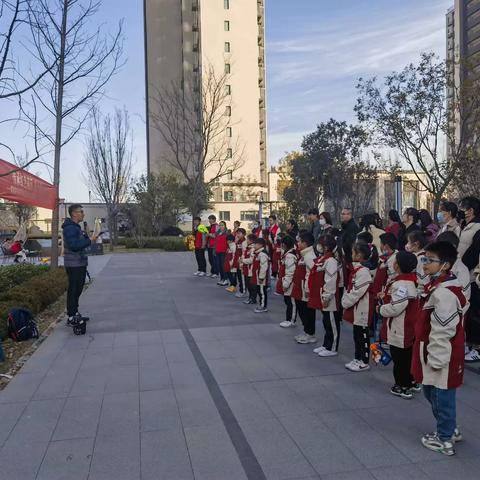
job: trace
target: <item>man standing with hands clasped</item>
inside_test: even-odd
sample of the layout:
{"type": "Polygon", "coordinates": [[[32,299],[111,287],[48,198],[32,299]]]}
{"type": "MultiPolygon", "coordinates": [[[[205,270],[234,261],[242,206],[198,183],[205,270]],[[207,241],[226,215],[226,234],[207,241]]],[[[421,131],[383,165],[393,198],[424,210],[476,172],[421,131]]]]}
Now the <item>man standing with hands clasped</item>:
{"type": "Polygon", "coordinates": [[[63,234],[64,256],[64,264],[68,279],[67,306],[67,325],[72,327],[75,323],[75,318],[81,316],[78,310],[79,304],[79,299],[82,293],[84,286],[87,272],[88,260],[85,250],[98,239],[96,234],[89,238],[86,232],[82,231],[80,225],[83,221],[85,216],[82,205],[74,204],[68,207],[69,218],[66,218],[62,226],[63,234]]]}

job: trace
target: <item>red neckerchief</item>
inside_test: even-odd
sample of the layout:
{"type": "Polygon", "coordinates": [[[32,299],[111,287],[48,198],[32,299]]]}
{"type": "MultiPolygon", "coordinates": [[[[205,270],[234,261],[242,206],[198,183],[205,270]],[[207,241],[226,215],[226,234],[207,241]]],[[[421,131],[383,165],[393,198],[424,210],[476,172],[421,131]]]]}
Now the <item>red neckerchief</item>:
{"type": "Polygon", "coordinates": [[[323,255],[315,260],[315,264],[318,266],[323,265],[327,259],[328,260],[329,258],[333,258],[334,256],[333,252],[328,252],[323,255]]]}
{"type": "Polygon", "coordinates": [[[440,284],[453,279],[456,277],[450,272],[447,273],[443,274],[436,279],[432,281],[429,282],[424,288],[424,294],[421,296],[424,297],[429,296],[432,291],[440,285],[440,284]]]}
{"type": "Polygon", "coordinates": [[[390,256],[393,256],[395,252],[393,252],[389,255],[380,255],[380,259],[382,262],[382,263],[386,265],[388,260],[390,260],[388,259],[392,257],[390,256]]]}
{"type": "Polygon", "coordinates": [[[360,264],[352,269],[351,274],[349,278],[347,289],[347,291],[351,291],[353,287],[353,281],[356,274],[361,268],[367,268],[360,264]]]}

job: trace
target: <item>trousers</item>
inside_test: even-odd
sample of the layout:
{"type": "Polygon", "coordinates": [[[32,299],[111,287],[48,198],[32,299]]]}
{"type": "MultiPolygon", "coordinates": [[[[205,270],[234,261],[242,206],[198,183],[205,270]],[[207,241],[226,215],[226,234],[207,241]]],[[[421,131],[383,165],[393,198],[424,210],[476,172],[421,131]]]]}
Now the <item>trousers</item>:
{"type": "Polygon", "coordinates": [[[71,317],[77,314],[79,305],[79,299],[83,291],[86,279],[87,267],[83,266],[84,267],[67,267],[65,268],[68,278],[67,303],[67,315],[71,317]]]}
{"type": "Polygon", "coordinates": [[[315,317],[316,313],[315,309],[309,308],[307,302],[300,300],[295,300],[296,307],[304,328],[304,332],[309,335],[315,335],[315,317]]]}
{"type": "Polygon", "coordinates": [[[328,350],[334,351],[334,352],[338,351],[338,347],[340,338],[341,320],[341,312],[324,311],[322,312],[323,318],[323,324],[325,331],[323,346],[328,350]]]}
{"type": "Polygon", "coordinates": [[[198,271],[206,273],[206,267],[207,267],[205,255],[205,249],[195,249],[195,253],[196,261],[197,261],[198,271]]]}
{"type": "Polygon", "coordinates": [[[297,309],[295,301],[292,301],[292,298],[289,296],[284,296],[284,302],[286,306],[286,321],[294,323],[296,323],[297,319],[297,309]]]}
{"type": "Polygon", "coordinates": [[[414,381],[411,373],[412,347],[406,348],[401,348],[391,345],[390,346],[390,352],[393,362],[393,371],[395,383],[397,385],[404,388],[410,388],[414,381]]]}
{"type": "Polygon", "coordinates": [[[437,422],[437,431],[439,438],[443,441],[450,440],[454,433],[456,426],[456,389],[440,389],[434,386],[424,385],[423,388],[424,396],[431,405],[433,414],[437,422]]]}
{"type": "Polygon", "coordinates": [[[355,348],[355,359],[360,360],[367,364],[369,363],[370,347],[370,343],[369,328],[357,325],[353,325],[353,333],[355,348]]]}

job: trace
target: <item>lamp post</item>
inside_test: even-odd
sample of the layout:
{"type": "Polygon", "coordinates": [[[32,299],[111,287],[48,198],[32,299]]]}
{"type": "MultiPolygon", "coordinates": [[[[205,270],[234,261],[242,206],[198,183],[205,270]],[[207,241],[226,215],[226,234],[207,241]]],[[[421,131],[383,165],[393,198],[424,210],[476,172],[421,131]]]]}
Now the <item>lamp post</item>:
{"type": "Polygon", "coordinates": [[[396,175],[398,176],[395,176],[395,207],[397,211],[401,214],[402,210],[402,178],[400,175],[396,175]]]}

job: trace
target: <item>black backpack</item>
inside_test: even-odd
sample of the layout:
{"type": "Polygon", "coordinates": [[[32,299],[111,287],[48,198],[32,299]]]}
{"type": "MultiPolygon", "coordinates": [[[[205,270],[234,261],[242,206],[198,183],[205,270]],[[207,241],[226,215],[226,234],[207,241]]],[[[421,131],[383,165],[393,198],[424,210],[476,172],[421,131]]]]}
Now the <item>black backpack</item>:
{"type": "Polygon", "coordinates": [[[39,338],[39,332],[36,323],[32,314],[29,310],[21,308],[14,308],[9,311],[7,319],[8,329],[8,336],[15,341],[24,341],[33,338],[39,338]]]}

